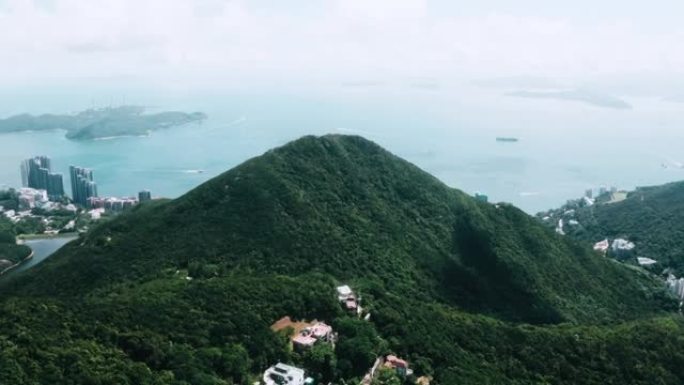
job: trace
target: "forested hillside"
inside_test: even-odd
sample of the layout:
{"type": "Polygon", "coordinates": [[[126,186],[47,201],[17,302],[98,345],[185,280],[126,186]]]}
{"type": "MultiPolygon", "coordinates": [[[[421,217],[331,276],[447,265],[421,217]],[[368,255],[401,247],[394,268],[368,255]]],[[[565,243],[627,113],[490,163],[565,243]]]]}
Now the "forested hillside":
{"type": "Polygon", "coordinates": [[[677,276],[684,276],[684,181],[660,186],[643,187],[629,193],[626,199],[617,203],[600,204],[578,208],[574,214],[580,225],[566,228],[567,235],[585,241],[596,242],[606,239],[625,238],[635,243],[636,247],[631,263],[636,263],[636,256],[650,258],[658,261],[657,269],[671,268],[677,276]]]}
{"type": "Polygon", "coordinates": [[[675,313],[676,303],[658,279],[597,255],[584,245],[560,236],[512,206],[480,203],[363,138],[341,136],[306,137],[246,162],[175,200],[144,204],[73,241],[45,263],[0,285],[0,383],[187,384],[252,383],[265,368],[278,361],[293,362],[324,383],[355,383],[381,354],[395,353],[407,358],[418,375],[430,375],[436,384],[680,384],[684,376],[684,324],[675,313]],[[325,320],[341,334],[334,350],[323,345],[303,354],[290,350],[286,334],[273,332],[268,326],[286,314],[296,319],[325,320]],[[335,286],[346,282],[360,292],[371,321],[360,320],[343,311],[335,296],[335,286]]]}

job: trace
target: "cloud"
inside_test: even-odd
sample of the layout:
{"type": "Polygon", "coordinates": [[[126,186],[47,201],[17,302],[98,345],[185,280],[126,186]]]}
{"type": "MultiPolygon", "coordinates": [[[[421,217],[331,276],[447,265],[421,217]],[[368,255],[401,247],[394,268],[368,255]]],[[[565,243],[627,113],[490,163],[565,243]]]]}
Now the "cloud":
{"type": "Polygon", "coordinates": [[[548,78],[532,76],[512,76],[510,77],[502,77],[479,79],[472,81],[471,83],[477,86],[487,88],[510,89],[517,89],[521,88],[530,89],[557,89],[563,86],[563,83],[557,80],[548,78]]]}
{"type": "MultiPolygon", "coordinates": [[[[584,19],[551,13],[544,14],[530,1],[522,1],[506,14],[502,1],[492,1],[490,6],[461,5],[450,11],[446,0],[323,0],[316,2],[293,0],[285,6],[279,2],[256,0],[55,0],[36,2],[28,0],[0,0],[0,46],[3,50],[3,59],[0,63],[0,86],[93,78],[135,77],[146,82],[224,86],[261,82],[269,84],[341,83],[348,79],[377,79],[381,82],[420,78],[509,78],[529,74],[542,78],[596,78],[620,75],[626,77],[643,72],[676,74],[684,65],[684,52],[680,49],[684,28],[673,20],[651,25],[638,24],[640,13],[615,1],[615,7],[632,12],[615,16],[608,6],[600,6],[601,17],[584,19]]],[[[577,7],[592,6],[588,0],[579,0],[577,7]]]]}
{"type": "Polygon", "coordinates": [[[518,91],[505,94],[508,96],[529,98],[538,99],[548,99],[564,101],[581,102],[598,107],[617,109],[632,109],[632,106],[623,100],[613,96],[582,89],[572,89],[574,90],[554,91],[518,91]]]}

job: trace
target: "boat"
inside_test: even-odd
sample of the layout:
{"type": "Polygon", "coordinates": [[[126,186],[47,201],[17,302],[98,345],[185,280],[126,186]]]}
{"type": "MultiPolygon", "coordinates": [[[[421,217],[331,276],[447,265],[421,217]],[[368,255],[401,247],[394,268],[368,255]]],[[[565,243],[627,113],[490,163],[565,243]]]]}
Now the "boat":
{"type": "Polygon", "coordinates": [[[518,142],[519,140],[518,138],[512,137],[497,137],[496,140],[498,142],[518,142]]]}

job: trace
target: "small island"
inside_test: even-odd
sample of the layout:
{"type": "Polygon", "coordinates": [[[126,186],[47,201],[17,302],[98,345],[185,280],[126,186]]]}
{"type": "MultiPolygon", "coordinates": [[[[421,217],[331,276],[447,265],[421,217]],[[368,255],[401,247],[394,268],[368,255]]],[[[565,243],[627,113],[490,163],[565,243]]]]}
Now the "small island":
{"type": "Polygon", "coordinates": [[[139,136],[148,135],[151,131],[173,127],[195,122],[200,122],[207,118],[206,114],[199,112],[188,113],[176,111],[171,111],[149,114],[145,113],[145,108],[140,106],[121,106],[97,109],[92,109],[69,115],[49,114],[35,115],[25,114],[17,115],[4,119],[0,119],[0,133],[62,129],[66,131],[66,138],[74,140],[86,140],[103,139],[124,136],[139,136]]]}
{"type": "Polygon", "coordinates": [[[511,143],[515,143],[519,141],[519,139],[514,137],[497,137],[496,140],[498,142],[511,143]]]}

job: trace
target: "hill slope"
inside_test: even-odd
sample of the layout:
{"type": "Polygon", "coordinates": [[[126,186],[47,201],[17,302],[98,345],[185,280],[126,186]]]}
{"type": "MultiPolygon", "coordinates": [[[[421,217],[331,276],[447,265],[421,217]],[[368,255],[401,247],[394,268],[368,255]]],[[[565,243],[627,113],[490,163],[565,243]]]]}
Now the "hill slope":
{"type": "MultiPolygon", "coordinates": [[[[597,242],[606,239],[624,238],[636,243],[635,256],[650,258],[658,261],[657,269],[659,273],[663,268],[670,268],[679,276],[684,275],[684,220],[684,181],[660,186],[643,187],[629,193],[626,199],[620,202],[577,208],[573,214],[580,225],[566,228],[567,235],[584,241],[597,242]]],[[[635,263],[637,259],[633,258],[631,262],[635,263]]]]}
{"type": "Polygon", "coordinates": [[[658,304],[650,299],[661,294],[659,283],[594,255],[586,249],[557,236],[514,207],[481,204],[459,191],[448,188],[433,177],[366,140],[356,137],[329,136],[321,138],[307,137],[255,158],[212,180],[175,201],[144,208],[96,229],[80,243],[74,243],[34,272],[45,282],[29,285],[21,290],[54,293],[80,293],[124,280],[144,280],[156,275],[162,268],[205,268],[214,272],[239,271],[296,275],[314,272],[327,273],[341,280],[372,280],[412,298],[434,300],[511,320],[544,323],[572,320],[582,321],[630,318],[657,309],[658,304]]]}
{"type": "Polygon", "coordinates": [[[679,316],[669,316],[661,310],[673,304],[660,283],[642,273],[601,257],[572,241],[559,236],[513,206],[481,204],[361,137],[306,137],[248,161],[173,201],[152,202],[99,226],[39,266],[0,285],[0,383],[183,384],[246,384],[275,361],[294,362],[325,383],[356,382],[379,354],[396,353],[408,359],[419,374],[433,375],[436,384],[678,384],[684,382],[684,325],[679,316]],[[334,353],[321,349],[301,354],[288,349],[286,336],[272,332],[268,325],[286,314],[295,318],[327,320],[340,334],[334,353]],[[372,322],[361,321],[343,312],[334,295],[334,286],[347,281],[362,294],[372,322]],[[563,321],[573,322],[551,326],[529,326],[563,321]]]}

